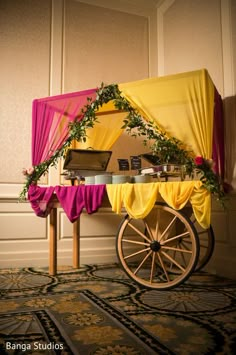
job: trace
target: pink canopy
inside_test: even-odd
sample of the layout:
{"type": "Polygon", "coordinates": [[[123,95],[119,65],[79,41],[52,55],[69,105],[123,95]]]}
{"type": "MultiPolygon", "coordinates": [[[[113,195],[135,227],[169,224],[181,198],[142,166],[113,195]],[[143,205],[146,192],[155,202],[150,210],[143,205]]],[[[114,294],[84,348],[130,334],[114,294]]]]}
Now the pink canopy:
{"type": "Polygon", "coordinates": [[[78,121],[82,119],[82,110],[87,103],[88,105],[87,97],[91,98],[91,102],[95,100],[96,96],[96,89],[92,89],[83,91],[55,96],[40,99],[36,99],[33,101],[32,124],[32,165],[35,166],[49,159],[54,154],[56,150],[60,149],[65,141],[68,137],[69,129],[69,123],[77,120],[78,121]]]}

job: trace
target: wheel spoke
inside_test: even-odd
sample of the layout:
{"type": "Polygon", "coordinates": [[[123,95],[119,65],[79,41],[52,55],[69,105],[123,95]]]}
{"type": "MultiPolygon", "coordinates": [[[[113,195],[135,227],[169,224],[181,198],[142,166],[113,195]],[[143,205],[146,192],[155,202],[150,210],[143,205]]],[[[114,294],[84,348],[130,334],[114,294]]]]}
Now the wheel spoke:
{"type": "Polygon", "coordinates": [[[128,222],[128,226],[131,228],[144,239],[148,241],[150,244],[151,240],[148,238],[147,237],[147,236],[132,224],[133,223],[128,222]]]}
{"type": "Polygon", "coordinates": [[[188,253],[192,254],[192,251],[180,248],[164,246],[162,246],[162,249],[177,251],[183,253],[188,253]]]}
{"type": "Polygon", "coordinates": [[[187,262],[185,258],[186,257],[186,253],[185,255],[184,252],[188,252],[188,253],[192,254],[192,251],[189,250],[184,248],[181,248],[182,245],[180,245],[180,247],[182,250],[182,251],[180,255],[182,262],[185,267],[187,266],[187,262]]]}
{"type": "Polygon", "coordinates": [[[208,233],[208,230],[201,230],[203,231],[198,231],[198,235],[202,235],[208,233]]]}
{"type": "Polygon", "coordinates": [[[149,250],[151,249],[149,247],[147,250],[147,248],[140,250],[136,252],[125,256],[124,259],[128,259],[143,253],[146,253],[148,249],[149,250]]]}
{"type": "Polygon", "coordinates": [[[152,255],[152,262],[150,276],[150,283],[154,282],[153,281],[153,278],[155,266],[155,258],[156,254],[154,252],[152,255]]]}
{"type": "Polygon", "coordinates": [[[158,209],[156,209],[156,218],[155,229],[154,236],[154,240],[158,240],[159,225],[159,221],[161,218],[160,214],[160,210],[158,209]]]}
{"type": "Polygon", "coordinates": [[[147,222],[145,220],[144,222],[145,226],[147,231],[148,231],[148,233],[151,238],[151,240],[152,240],[156,239],[154,238],[151,230],[147,222]]]}
{"type": "Polygon", "coordinates": [[[175,222],[177,218],[176,215],[168,225],[164,231],[161,235],[159,241],[162,241],[163,238],[167,232],[168,232],[175,222]]]}
{"type": "Polygon", "coordinates": [[[135,240],[123,239],[123,242],[126,242],[132,244],[140,245],[147,246],[147,248],[150,244],[151,243],[140,242],[135,240]]]}
{"type": "Polygon", "coordinates": [[[169,242],[173,242],[174,240],[181,239],[181,238],[189,236],[189,232],[188,231],[184,233],[183,233],[167,239],[162,242],[162,245],[168,244],[169,242]]]}
{"type": "Polygon", "coordinates": [[[159,252],[158,255],[157,253],[158,257],[160,263],[165,275],[168,282],[170,282],[169,274],[168,274],[165,266],[161,256],[159,252]]]}
{"type": "Polygon", "coordinates": [[[202,228],[197,221],[193,213],[191,217],[192,222],[196,228],[199,239],[200,245],[200,253],[198,262],[195,269],[197,271],[201,270],[209,261],[213,253],[215,244],[215,240],[214,233],[211,225],[209,228],[205,229],[202,228]]]}
{"type": "Polygon", "coordinates": [[[148,216],[143,219],[136,221],[130,217],[126,216],[120,226],[117,237],[117,254],[122,266],[128,275],[136,282],[146,287],[158,289],[170,289],[184,282],[191,274],[195,267],[198,260],[199,250],[199,242],[195,228],[192,224],[188,216],[181,211],[177,211],[162,203],[157,203],[148,216]]]}
{"type": "Polygon", "coordinates": [[[161,251],[162,254],[174,264],[181,270],[184,271],[186,270],[176,261],[170,256],[166,253],[163,251],[161,251]]]}
{"type": "Polygon", "coordinates": [[[184,250],[192,251],[191,250],[190,248],[192,245],[191,241],[190,241],[185,240],[181,242],[181,246],[185,247],[183,248],[185,249],[181,248],[184,250]],[[188,244],[190,245],[185,245],[188,244]]]}
{"type": "Polygon", "coordinates": [[[201,244],[203,243],[201,242],[200,244],[201,248],[206,249],[208,249],[208,245],[201,244]]]}
{"type": "Polygon", "coordinates": [[[149,252],[141,262],[134,272],[134,274],[138,274],[137,273],[143,265],[147,259],[148,259],[152,252],[151,249],[149,252]]]}
{"type": "Polygon", "coordinates": [[[185,244],[186,246],[186,244],[191,246],[192,243],[191,240],[186,240],[182,241],[183,246],[185,244]]]}

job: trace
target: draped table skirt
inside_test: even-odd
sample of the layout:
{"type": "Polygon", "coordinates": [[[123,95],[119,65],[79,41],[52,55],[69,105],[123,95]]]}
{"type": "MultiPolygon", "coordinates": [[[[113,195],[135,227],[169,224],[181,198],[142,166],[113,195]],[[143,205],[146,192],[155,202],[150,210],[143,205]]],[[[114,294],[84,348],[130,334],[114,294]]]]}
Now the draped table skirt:
{"type": "Polygon", "coordinates": [[[73,266],[79,268],[79,216],[84,209],[89,214],[97,212],[100,207],[111,207],[112,211],[118,214],[121,214],[123,207],[132,218],[139,219],[145,218],[152,210],[156,202],[161,199],[174,209],[180,210],[190,203],[196,219],[203,228],[207,228],[210,226],[211,208],[211,194],[202,185],[202,181],[179,181],[177,182],[158,182],[129,184],[131,183],[119,184],[96,185],[61,186],[49,187],[42,187],[35,185],[31,185],[28,192],[28,198],[36,215],[40,217],[46,217],[50,214],[50,261],[49,272],[55,275],[57,260],[56,261],[57,237],[56,235],[57,215],[56,211],[58,207],[62,208],[70,221],[74,224],[73,229],[73,266]]]}

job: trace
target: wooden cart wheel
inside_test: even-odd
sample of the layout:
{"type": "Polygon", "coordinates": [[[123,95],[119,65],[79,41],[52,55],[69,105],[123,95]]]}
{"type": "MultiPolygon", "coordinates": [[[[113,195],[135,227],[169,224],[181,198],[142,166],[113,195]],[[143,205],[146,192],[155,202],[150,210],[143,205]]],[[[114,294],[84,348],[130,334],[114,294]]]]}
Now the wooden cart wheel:
{"type": "Polygon", "coordinates": [[[203,229],[198,223],[195,218],[193,221],[192,221],[196,229],[199,239],[199,246],[200,246],[198,262],[195,268],[195,271],[198,271],[205,267],[211,258],[212,255],[214,250],[215,242],[214,232],[212,226],[211,226],[207,229],[203,229]]]}
{"type": "Polygon", "coordinates": [[[198,261],[199,251],[199,241],[196,230],[190,219],[181,212],[175,210],[163,203],[156,203],[154,207],[148,216],[142,220],[132,219],[127,215],[122,222],[118,231],[116,245],[118,258],[125,272],[136,282],[144,286],[157,289],[169,289],[177,286],[184,282],[191,274],[194,270],[198,261]]]}
{"type": "MultiPolygon", "coordinates": [[[[215,238],[213,229],[211,225],[208,229],[203,229],[197,221],[193,213],[192,208],[188,207],[183,210],[184,214],[188,216],[191,220],[197,232],[199,240],[199,256],[197,264],[195,268],[195,271],[199,271],[206,266],[209,261],[210,260],[214,250],[215,242],[215,238]]],[[[187,240],[186,243],[187,245],[187,240]]]]}

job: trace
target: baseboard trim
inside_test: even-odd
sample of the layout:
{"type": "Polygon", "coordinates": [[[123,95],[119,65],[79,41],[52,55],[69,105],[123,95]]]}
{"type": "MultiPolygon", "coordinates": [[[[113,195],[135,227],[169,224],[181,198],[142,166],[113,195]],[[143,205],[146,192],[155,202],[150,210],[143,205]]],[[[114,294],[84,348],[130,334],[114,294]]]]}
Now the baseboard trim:
{"type": "MultiPolygon", "coordinates": [[[[13,254],[0,253],[0,268],[5,268],[28,267],[49,267],[49,260],[48,251],[44,251],[39,253],[37,252],[18,253],[16,252],[13,254]]],[[[80,259],[80,265],[87,264],[110,263],[117,262],[117,258],[114,247],[113,249],[106,248],[108,249],[98,250],[99,249],[93,250],[81,250],[80,259]]],[[[73,266],[72,254],[73,256],[72,250],[66,250],[62,251],[58,251],[57,258],[57,265],[73,266]]]]}

